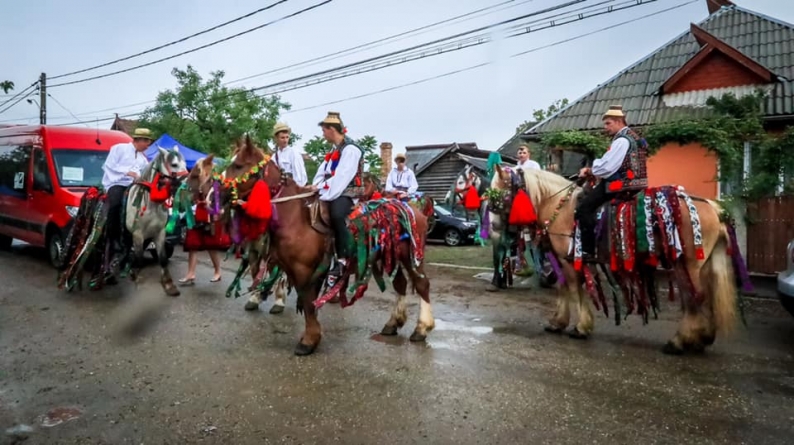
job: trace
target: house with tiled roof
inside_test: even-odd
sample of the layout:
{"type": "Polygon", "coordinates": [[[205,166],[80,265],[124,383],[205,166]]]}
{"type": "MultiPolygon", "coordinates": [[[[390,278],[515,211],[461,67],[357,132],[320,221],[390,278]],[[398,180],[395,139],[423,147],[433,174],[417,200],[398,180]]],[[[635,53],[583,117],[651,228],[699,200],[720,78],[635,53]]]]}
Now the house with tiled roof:
{"type": "Polygon", "coordinates": [[[123,132],[127,134],[131,134],[138,126],[138,121],[136,120],[126,119],[120,118],[116,112],[115,117],[112,126],[111,124],[110,130],[114,130],[123,132]]]}
{"type": "MultiPolygon", "coordinates": [[[[520,138],[525,141],[538,141],[546,133],[569,130],[598,131],[602,128],[602,114],[612,105],[622,105],[630,125],[636,128],[687,118],[703,117],[708,113],[707,98],[731,93],[738,97],[753,94],[759,88],[769,94],[763,106],[765,124],[770,132],[776,132],[794,123],[794,25],[743,8],[728,0],[707,0],[709,16],[669,42],[596,87],[555,114],[524,131],[520,138]]],[[[648,161],[650,185],[681,184],[693,194],[708,198],[719,198],[720,186],[717,180],[718,162],[715,156],[698,144],[683,146],[668,144],[657,151],[648,161]]],[[[562,170],[572,170],[569,165],[562,170]]]]}
{"type": "MultiPolygon", "coordinates": [[[[458,175],[467,165],[471,165],[479,171],[485,172],[487,165],[487,160],[492,151],[482,150],[474,142],[460,143],[454,142],[452,143],[423,145],[406,147],[406,163],[415,173],[420,191],[426,195],[438,201],[443,200],[455,181],[458,175]]],[[[515,159],[508,157],[503,157],[504,161],[515,163],[515,159]]]]}

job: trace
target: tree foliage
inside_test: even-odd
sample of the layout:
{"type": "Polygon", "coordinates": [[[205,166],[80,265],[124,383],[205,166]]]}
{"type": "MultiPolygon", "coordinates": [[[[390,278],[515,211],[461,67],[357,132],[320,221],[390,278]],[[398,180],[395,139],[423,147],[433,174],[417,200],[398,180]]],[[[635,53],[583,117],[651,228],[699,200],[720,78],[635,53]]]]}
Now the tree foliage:
{"type": "MultiPolygon", "coordinates": [[[[325,155],[331,151],[332,147],[330,143],[320,136],[315,136],[304,144],[304,150],[310,159],[306,162],[307,174],[311,180],[316,172],[320,164],[324,161],[325,155]]],[[[365,167],[370,171],[375,172],[379,172],[383,164],[378,148],[378,141],[374,136],[366,135],[361,138],[354,141],[363,151],[365,167]]]]}
{"type": "Polygon", "coordinates": [[[533,119],[524,121],[523,123],[516,127],[516,133],[520,133],[558,112],[569,104],[569,101],[566,97],[555,101],[545,109],[535,109],[532,113],[533,119]]]}
{"type": "Polygon", "coordinates": [[[15,85],[14,82],[6,80],[7,81],[0,81],[0,90],[1,88],[6,95],[8,92],[13,90],[15,85]]]}
{"type": "MultiPolygon", "coordinates": [[[[264,147],[272,138],[272,130],[282,110],[290,110],[290,104],[284,102],[276,95],[261,97],[243,88],[229,88],[222,85],[225,73],[221,71],[211,72],[206,82],[191,65],[184,70],[173,68],[172,75],[176,78],[177,86],[174,90],[168,90],[158,93],[155,105],[145,110],[140,122],[158,134],[167,133],[184,144],[202,152],[215,154],[222,157],[229,155],[234,141],[248,133],[259,146],[264,147]]],[[[300,137],[293,135],[293,140],[300,137]]]]}

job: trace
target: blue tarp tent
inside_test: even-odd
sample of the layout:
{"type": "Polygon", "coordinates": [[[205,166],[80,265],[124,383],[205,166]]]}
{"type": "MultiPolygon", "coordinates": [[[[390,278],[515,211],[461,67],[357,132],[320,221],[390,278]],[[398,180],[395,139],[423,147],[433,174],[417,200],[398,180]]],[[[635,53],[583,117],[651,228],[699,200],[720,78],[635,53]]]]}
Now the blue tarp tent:
{"type": "Polygon", "coordinates": [[[156,156],[160,148],[167,150],[171,150],[177,147],[179,152],[184,156],[188,169],[192,169],[196,162],[207,155],[185,146],[180,143],[167,134],[164,134],[154,142],[145,152],[146,158],[150,161],[156,156]]]}

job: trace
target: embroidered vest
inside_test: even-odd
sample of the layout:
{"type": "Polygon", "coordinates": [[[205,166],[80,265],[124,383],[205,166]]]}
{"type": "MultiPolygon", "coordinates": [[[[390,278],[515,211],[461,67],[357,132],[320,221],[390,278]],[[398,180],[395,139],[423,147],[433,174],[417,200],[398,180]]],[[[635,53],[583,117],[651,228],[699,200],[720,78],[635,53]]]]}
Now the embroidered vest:
{"type": "Polygon", "coordinates": [[[647,161],[647,143],[634,132],[630,128],[626,127],[615,135],[613,141],[623,137],[629,141],[629,148],[618,171],[606,179],[608,193],[618,193],[624,191],[632,191],[645,189],[648,185],[646,161],[647,161]]]}
{"type": "Polygon", "coordinates": [[[331,173],[325,173],[325,178],[326,180],[334,176],[338,163],[341,158],[344,149],[349,146],[355,147],[357,149],[361,152],[356,174],[353,179],[347,186],[341,195],[356,199],[363,197],[364,193],[363,180],[363,169],[364,161],[363,150],[355,144],[353,140],[346,136],[345,139],[341,145],[341,148],[335,148],[328,156],[327,161],[331,167],[331,173]]]}

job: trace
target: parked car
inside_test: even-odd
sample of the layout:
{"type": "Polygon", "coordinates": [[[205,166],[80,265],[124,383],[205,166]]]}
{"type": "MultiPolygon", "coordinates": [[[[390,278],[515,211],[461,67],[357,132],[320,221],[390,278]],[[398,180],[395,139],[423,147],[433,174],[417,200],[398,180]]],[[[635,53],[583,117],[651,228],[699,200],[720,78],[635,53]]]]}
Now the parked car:
{"type": "Polygon", "coordinates": [[[430,229],[428,236],[428,240],[442,240],[447,246],[455,246],[474,242],[477,225],[477,221],[468,221],[464,218],[454,216],[446,208],[436,205],[434,213],[435,218],[435,222],[430,229]]]}
{"type": "Polygon", "coordinates": [[[777,287],[778,295],[783,306],[788,312],[794,315],[794,239],[788,243],[786,250],[787,266],[786,270],[779,273],[777,279],[777,287]]]}

